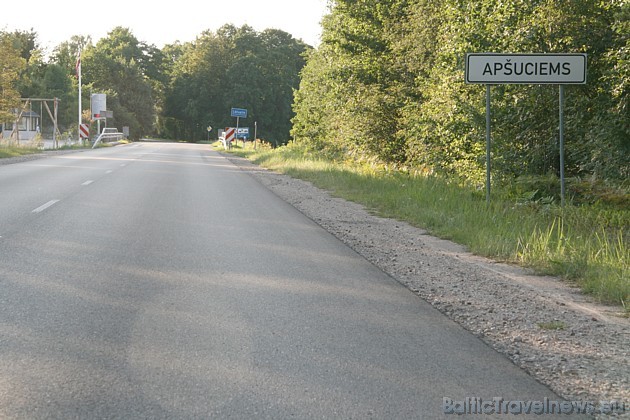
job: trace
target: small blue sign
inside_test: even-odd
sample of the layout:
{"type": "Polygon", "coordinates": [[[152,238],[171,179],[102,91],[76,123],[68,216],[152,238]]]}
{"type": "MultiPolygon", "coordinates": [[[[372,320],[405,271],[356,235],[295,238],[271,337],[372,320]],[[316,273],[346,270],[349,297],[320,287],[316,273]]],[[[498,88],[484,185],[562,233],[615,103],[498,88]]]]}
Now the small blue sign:
{"type": "Polygon", "coordinates": [[[235,108],[231,108],[231,115],[232,117],[247,118],[247,109],[235,108]]]}

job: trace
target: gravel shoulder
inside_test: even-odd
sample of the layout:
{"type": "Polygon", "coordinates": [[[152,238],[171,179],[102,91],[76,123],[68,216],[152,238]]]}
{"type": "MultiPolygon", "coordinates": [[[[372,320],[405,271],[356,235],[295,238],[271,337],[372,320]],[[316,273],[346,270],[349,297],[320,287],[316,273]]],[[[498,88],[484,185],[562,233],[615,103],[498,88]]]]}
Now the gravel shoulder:
{"type": "Polygon", "coordinates": [[[614,418],[630,418],[630,319],[624,318],[622,309],[599,304],[575,288],[553,277],[536,276],[524,269],[473,255],[460,245],[428,235],[426,231],[399,221],[374,216],[362,206],[333,196],[307,182],[260,168],[245,159],[229,155],[228,159],[257,179],[269,189],[327,230],[375,265],[502,354],[560,395],[570,401],[586,401],[596,403],[617,401],[626,412],[617,411],[614,418]]]}

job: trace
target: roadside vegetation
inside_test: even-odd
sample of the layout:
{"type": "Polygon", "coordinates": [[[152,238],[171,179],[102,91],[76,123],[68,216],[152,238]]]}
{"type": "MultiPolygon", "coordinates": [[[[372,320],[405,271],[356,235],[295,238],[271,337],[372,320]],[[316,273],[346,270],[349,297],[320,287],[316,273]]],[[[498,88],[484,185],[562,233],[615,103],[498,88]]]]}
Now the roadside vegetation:
{"type": "Polygon", "coordinates": [[[601,187],[596,192],[592,186],[585,194],[583,182],[572,178],[568,184],[573,196],[563,211],[552,191],[530,190],[552,182],[548,180],[534,180],[496,188],[490,206],[486,204],[485,193],[455,179],[409,171],[393,171],[384,166],[330,159],[310,152],[302,146],[291,144],[280,148],[260,147],[255,151],[250,147],[245,149],[234,147],[232,151],[268,168],[305,180],[336,195],[362,204],[376,214],[405,221],[427,230],[432,234],[467,246],[473,253],[532,268],[538,273],[559,276],[575,285],[602,302],[621,305],[630,313],[630,249],[628,245],[630,230],[630,197],[627,190],[601,187]]]}
{"type": "Polygon", "coordinates": [[[34,148],[17,147],[0,145],[0,158],[6,158],[15,157],[32,154],[39,153],[42,151],[40,149],[34,148]]]}
{"type": "MultiPolygon", "coordinates": [[[[227,24],[215,31],[205,30],[193,41],[182,43],[176,40],[160,48],[138,39],[130,28],[115,27],[103,38],[95,42],[89,37],[76,35],[46,52],[39,44],[38,35],[33,29],[26,31],[7,31],[0,28],[0,62],[3,66],[0,81],[0,123],[15,121],[14,110],[25,105],[19,98],[59,98],[58,120],[59,130],[77,135],[78,105],[77,54],[81,51],[82,96],[83,122],[91,125],[90,131],[94,133],[98,126],[90,114],[90,94],[99,92],[107,95],[107,108],[113,112],[113,118],[108,118],[108,127],[129,127],[130,138],[136,140],[147,136],[175,140],[197,141],[207,139],[209,127],[215,127],[211,134],[215,139],[217,131],[234,123],[230,113],[231,106],[248,109],[249,122],[262,121],[258,133],[267,139],[279,142],[288,138],[291,128],[293,90],[299,86],[300,72],[306,61],[303,53],[311,47],[282,30],[268,29],[258,32],[246,25],[239,27],[227,24]]],[[[51,139],[53,125],[47,115],[41,115],[42,133],[51,139]]]]}

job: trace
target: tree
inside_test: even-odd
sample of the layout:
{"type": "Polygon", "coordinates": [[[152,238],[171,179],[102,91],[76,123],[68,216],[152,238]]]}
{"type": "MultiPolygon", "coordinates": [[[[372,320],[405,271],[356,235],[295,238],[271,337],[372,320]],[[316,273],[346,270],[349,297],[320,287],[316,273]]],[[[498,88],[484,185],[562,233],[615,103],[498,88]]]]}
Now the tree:
{"type": "Polygon", "coordinates": [[[269,30],[259,33],[248,26],[238,28],[232,25],[225,25],[215,32],[205,31],[194,41],[176,49],[178,57],[173,66],[171,82],[167,90],[163,119],[164,135],[193,140],[207,138],[206,126],[226,127],[234,124],[234,119],[230,117],[230,107],[248,108],[248,122],[258,121],[261,129],[258,134],[265,139],[281,144],[288,141],[292,114],[293,90],[298,87],[300,71],[304,64],[302,53],[307,49],[304,44],[283,31],[269,30]]]}
{"type": "Polygon", "coordinates": [[[398,134],[399,113],[405,99],[402,89],[404,75],[397,71],[396,57],[392,52],[397,26],[406,14],[407,0],[377,1],[373,0],[335,1],[330,14],[323,21],[322,44],[318,51],[309,56],[308,64],[302,74],[302,83],[294,107],[297,114],[294,120],[294,135],[298,141],[329,145],[328,150],[342,150],[356,158],[366,160],[374,159],[393,164],[405,161],[407,152],[404,138],[398,134]],[[319,138],[310,138],[313,115],[318,115],[323,126],[315,131],[319,138]]]}
{"type": "Polygon", "coordinates": [[[160,66],[156,64],[157,57],[154,48],[138,41],[128,28],[116,27],[93,47],[86,48],[82,62],[84,79],[91,85],[94,90],[104,92],[109,91],[112,98],[108,105],[112,104],[114,115],[112,123],[120,129],[124,126],[129,126],[133,138],[137,138],[154,131],[157,113],[155,95],[160,90],[156,87],[160,77],[160,66]]]}
{"type": "Polygon", "coordinates": [[[20,72],[16,87],[19,92],[21,97],[32,97],[40,90],[45,66],[42,50],[39,47],[37,40],[37,33],[32,29],[29,31],[18,31],[2,33],[2,38],[7,40],[18,52],[25,64],[20,72]]]}
{"type": "MultiPolygon", "coordinates": [[[[483,87],[464,84],[464,60],[466,52],[586,52],[589,60],[588,85],[568,87],[566,106],[566,167],[568,174],[624,179],[629,172],[628,63],[628,2],[591,0],[482,0],[475,2],[456,0],[437,2],[426,0],[336,0],[323,23],[322,45],[309,56],[295,100],[294,137],[303,144],[360,159],[455,175],[472,183],[481,183],[484,174],[485,128],[483,87]]],[[[559,168],[558,149],[557,87],[549,86],[500,85],[492,88],[493,126],[493,162],[496,179],[557,172],[559,168]]]]}
{"type": "Polygon", "coordinates": [[[0,36],[0,122],[14,121],[15,117],[12,110],[20,106],[20,95],[16,87],[19,75],[25,66],[25,60],[21,58],[18,50],[14,48],[11,40],[3,36],[0,36]]]}

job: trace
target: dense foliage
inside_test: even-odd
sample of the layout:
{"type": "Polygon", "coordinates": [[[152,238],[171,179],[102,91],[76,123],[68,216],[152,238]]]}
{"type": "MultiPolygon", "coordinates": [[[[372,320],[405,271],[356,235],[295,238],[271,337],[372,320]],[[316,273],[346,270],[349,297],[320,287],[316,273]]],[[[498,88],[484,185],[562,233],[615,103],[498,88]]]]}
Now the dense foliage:
{"type": "Polygon", "coordinates": [[[293,92],[299,86],[299,74],[305,63],[304,53],[308,47],[284,31],[270,29],[259,33],[247,26],[237,28],[227,24],[216,32],[205,31],[192,43],[166,45],[161,49],[138,40],[128,28],[116,27],[95,45],[89,37],[76,36],[54,48],[47,60],[38,44],[37,35],[34,31],[0,32],[0,62],[3,68],[0,84],[0,117],[7,122],[13,118],[11,110],[20,106],[19,98],[60,98],[59,121],[61,129],[76,133],[78,121],[78,82],[76,76],[77,55],[81,50],[83,121],[90,121],[90,93],[107,93],[107,106],[114,116],[106,124],[120,128],[128,126],[133,139],[151,135],[174,139],[192,141],[206,139],[208,126],[220,128],[236,124],[230,116],[230,107],[248,108],[249,118],[240,125],[258,123],[259,137],[279,144],[287,143],[291,127],[293,92]]]}
{"type": "Polygon", "coordinates": [[[17,79],[24,66],[24,61],[20,56],[18,51],[14,46],[10,38],[3,36],[0,39],[0,120],[8,120],[12,119],[11,109],[18,107],[20,96],[16,86],[17,79]]]}
{"type": "Polygon", "coordinates": [[[173,65],[170,84],[167,90],[161,130],[170,138],[181,138],[204,139],[207,125],[221,128],[236,124],[234,118],[230,118],[230,109],[234,107],[248,109],[248,118],[240,125],[253,125],[253,121],[259,124],[259,137],[281,144],[288,140],[291,127],[293,92],[299,86],[299,73],[306,63],[302,55],[307,47],[287,33],[279,30],[269,29],[259,33],[247,26],[238,28],[228,24],[215,32],[206,31],[193,42],[180,47],[173,65]]]}
{"type": "MultiPolygon", "coordinates": [[[[630,30],[630,5],[627,1],[571,0],[482,0],[473,2],[458,0],[336,0],[331,3],[331,13],[324,20],[321,47],[310,53],[296,97],[293,134],[298,142],[329,153],[419,170],[452,174],[476,183],[482,181],[485,162],[485,104],[484,86],[464,84],[464,59],[467,52],[531,53],[584,52],[588,54],[588,84],[567,87],[566,110],[566,165],[569,175],[625,180],[630,174],[630,108],[628,101],[630,30]]],[[[508,179],[516,175],[548,175],[559,171],[558,132],[558,89],[554,86],[499,85],[492,88],[494,177],[508,179]]]]}

